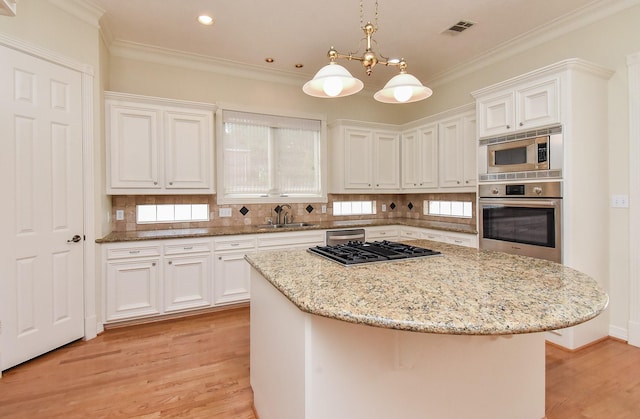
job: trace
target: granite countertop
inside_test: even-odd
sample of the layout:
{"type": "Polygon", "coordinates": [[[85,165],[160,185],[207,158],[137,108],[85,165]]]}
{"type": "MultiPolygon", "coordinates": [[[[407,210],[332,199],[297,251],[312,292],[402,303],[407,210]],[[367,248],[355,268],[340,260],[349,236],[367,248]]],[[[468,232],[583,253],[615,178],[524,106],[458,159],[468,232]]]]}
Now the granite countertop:
{"type": "Polygon", "coordinates": [[[401,218],[388,219],[350,220],[345,221],[311,222],[312,226],[280,228],[276,229],[257,226],[232,226],[209,228],[195,228],[117,232],[113,232],[102,238],[96,240],[96,243],[108,243],[132,241],[155,240],[174,238],[193,238],[232,235],[269,233],[314,230],[342,229],[378,226],[400,225],[471,234],[477,234],[476,227],[472,225],[401,218]]]}
{"type": "Polygon", "coordinates": [[[345,267],[303,250],[277,251],[249,255],[245,258],[277,289],[302,311],[339,320],[386,328],[431,333],[467,335],[505,335],[546,331],[573,326],[595,317],[605,309],[608,303],[608,296],[591,277],[563,265],[544,260],[429,241],[420,240],[410,242],[415,245],[441,251],[444,256],[345,267]]]}

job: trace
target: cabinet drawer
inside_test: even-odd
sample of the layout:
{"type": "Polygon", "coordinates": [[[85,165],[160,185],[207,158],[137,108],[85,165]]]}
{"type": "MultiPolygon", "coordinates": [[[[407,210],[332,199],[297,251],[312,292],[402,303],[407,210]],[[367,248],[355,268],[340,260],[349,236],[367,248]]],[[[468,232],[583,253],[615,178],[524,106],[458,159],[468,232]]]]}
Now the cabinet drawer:
{"type": "Polygon", "coordinates": [[[477,248],[477,238],[471,235],[465,236],[459,235],[461,236],[453,236],[449,235],[445,237],[445,241],[448,243],[457,245],[461,246],[472,247],[477,248]]]}
{"type": "Polygon", "coordinates": [[[256,242],[254,238],[246,239],[248,238],[239,238],[235,239],[218,240],[214,241],[214,251],[223,251],[245,249],[250,249],[255,248],[256,242]]]}
{"type": "Polygon", "coordinates": [[[111,248],[107,249],[107,260],[116,259],[136,257],[148,257],[159,256],[161,252],[160,245],[154,245],[152,246],[137,246],[118,248],[111,248]]]}
{"type": "Polygon", "coordinates": [[[292,248],[299,247],[307,247],[319,245],[323,245],[325,240],[325,231],[313,231],[315,232],[303,233],[295,233],[291,234],[281,233],[276,233],[272,235],[265,235],[258,237],[258,247],[263,250],[266,249],[292,248]]]}
{"type": "Polygon", "coordinates": [[[211,242],[209,241],[204,241],[200,242],[187,242],[179,244],[170,244],[164,246],[164,251],[165,255],[187,254],[191,253],[195,253],[210,252],[212,247],[211,242]]]}

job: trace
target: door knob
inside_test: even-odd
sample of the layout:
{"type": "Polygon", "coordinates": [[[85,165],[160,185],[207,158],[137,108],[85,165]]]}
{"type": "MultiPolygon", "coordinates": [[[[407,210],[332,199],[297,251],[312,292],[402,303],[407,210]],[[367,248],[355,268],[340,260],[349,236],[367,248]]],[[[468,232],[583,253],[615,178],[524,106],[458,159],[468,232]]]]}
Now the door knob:
{"type": "Polygon", "coordinates": [[[71,240],[67,240],[67,243],[72,243],[70,242],[76,243],[81,241],[81,236],[77,235],[74,235],[71,240]]]}

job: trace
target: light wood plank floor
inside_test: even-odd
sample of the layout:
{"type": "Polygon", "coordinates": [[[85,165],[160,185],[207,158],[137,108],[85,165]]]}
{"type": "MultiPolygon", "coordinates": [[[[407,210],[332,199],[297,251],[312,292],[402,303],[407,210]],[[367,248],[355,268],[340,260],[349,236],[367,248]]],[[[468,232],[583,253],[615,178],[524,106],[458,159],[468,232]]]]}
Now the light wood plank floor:
{"type": "MultiPolygon", "coordinates": [[[[252,394],[249,383],[249,308],[240,308],[195,317],[109,330],[89,342],[78,341],[5,372],[0,380],[0,418],[148,418],[169,417],[255,419],[251,406],[252,394]]],[[[547,345],[547,419],[597,418],[612,419],[640,418],[640,349],[610,339],[574,353],[547,345]]]]}

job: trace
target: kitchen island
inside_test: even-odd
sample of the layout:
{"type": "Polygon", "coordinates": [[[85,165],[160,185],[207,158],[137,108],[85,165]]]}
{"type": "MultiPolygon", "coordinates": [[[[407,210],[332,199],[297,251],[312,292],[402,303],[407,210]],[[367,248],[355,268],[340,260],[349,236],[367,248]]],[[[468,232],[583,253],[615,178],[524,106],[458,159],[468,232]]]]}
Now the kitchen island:
{"type": "Polygon", "coordinates": [[[256,410],[261,419],[388,418],[543,418],[544,414],[544,332],[579,324],[596,316],[606,308],[608,297],[592,278],[565,266],[542,260],[425,241],[413,241],[415,245],[441,251],[443,256],[348,267],[344,267],[303,250],[264,253],[246,257],[252,267],[251,290],[251,382],[256,410]]]}

